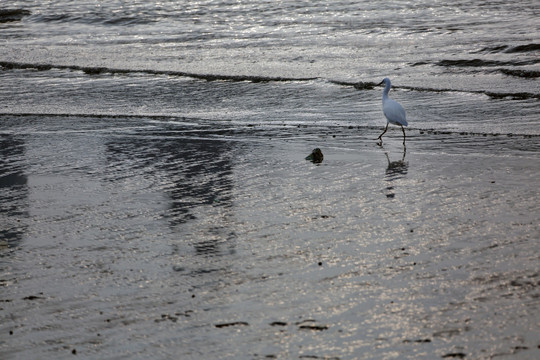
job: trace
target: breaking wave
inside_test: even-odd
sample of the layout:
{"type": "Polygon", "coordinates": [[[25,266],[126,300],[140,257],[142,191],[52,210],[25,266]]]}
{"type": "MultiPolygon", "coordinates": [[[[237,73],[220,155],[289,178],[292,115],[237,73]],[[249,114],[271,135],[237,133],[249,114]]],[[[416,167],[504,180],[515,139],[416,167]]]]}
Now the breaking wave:
{"type": "Polygon", "coordinates": [[[81,71],[89,75],[110,74],[138,74],[161,75],[187,77],[210,81],[245,81],[256,82],[302,81],[315,80],[316,78],[273,77],[261,76],[239,75],[200,74],[180,71],[141,69],[122,69],[102,67],[90,67],[74,65],[64,65],[42,64],[23,63],[0,61],[0,67],[6,70],[17,69],[32,69],[40,71],[47,71],[53,69],[77,71],[81,71]]]}

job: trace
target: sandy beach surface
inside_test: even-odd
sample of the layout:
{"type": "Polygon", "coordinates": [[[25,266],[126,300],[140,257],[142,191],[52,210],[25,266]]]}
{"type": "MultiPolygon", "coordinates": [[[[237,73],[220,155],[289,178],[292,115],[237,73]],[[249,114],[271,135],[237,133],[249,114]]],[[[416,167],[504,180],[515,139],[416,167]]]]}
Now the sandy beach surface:
{"type": "MultiPolygon", "coordinates": [[[[538,136],[497,136],[409,130],[405,152],[399,127],[390,128],[382,148],[374,141],[381,129],[322,126],[235,126],[224,123],[203,126],[169,119],[84,119],[90,129],[79,130],[70,117],[49,117],[47,126],[64,130],[2,137],[3,169],[12,176],[2,178],[2,223],[5,227],[0,262],[0,352],[5,359],[72,358],[74,354],[87,358],[279,359],[502,358],[535,359],[540,355],[538,332],[540,296],[538,179],[540,175],[538,136]],[[318,146],[325,158],[319,165],[303,159],[318,146]]],[[[6,118],[13,126],[22,119],[6,118]]]]}

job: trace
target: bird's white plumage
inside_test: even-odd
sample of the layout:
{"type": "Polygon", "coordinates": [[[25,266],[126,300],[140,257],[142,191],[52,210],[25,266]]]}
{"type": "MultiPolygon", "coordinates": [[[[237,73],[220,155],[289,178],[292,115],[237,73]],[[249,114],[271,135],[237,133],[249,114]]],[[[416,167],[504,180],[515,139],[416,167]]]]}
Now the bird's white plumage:
{"type": "Polygon", "coordinates": [[[383,103],[383,112],[388,122],[389,122],[395,125],[400,125],[407,126],[406,114],[404,109],[402,105],[390,98],[389,99],[388,93],[391,87],[391,81],[386,77],[383,81],[385,88],[383,92],[382,105],[383,103]]]}
{"type": "Polygon", "coordinates": [[[400,125],[407,126],[408,124],[406,118],[406,114],[404,108],[397,102],[389,98],[387,98],[383,103],[383,112],[388,122],[389,122],[395,125],[400,125]]]}
{"type": "Polygon", "coordinates": [[[377,139],[381,141],[378,144],[382,146],[382,137],[386,132],[390,123],[400,126],[403,132],[403,144],[405,147],[405,137],[406,139],[405,131],[403,127],[408,125],[406,118],[406,114],[404,108],[397,102],[389,98],[388,94],[391,87],[390,79],[386,78],[378,85],[385,84],[385,87],[383,91],[382,103],[383,107],[383,112],[387,120],[386,127],[381,135],[377,139]]]}

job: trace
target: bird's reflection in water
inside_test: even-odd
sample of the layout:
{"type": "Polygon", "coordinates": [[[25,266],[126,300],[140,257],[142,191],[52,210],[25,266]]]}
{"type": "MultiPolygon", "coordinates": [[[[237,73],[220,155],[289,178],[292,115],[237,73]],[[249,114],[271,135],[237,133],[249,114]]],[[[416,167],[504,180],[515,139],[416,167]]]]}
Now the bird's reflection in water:
{"type": "Polygon", "coordinates": [[[389,198],[395,198],[394,185],[391,183],[397,180],[403,178],[407,173],[409,164],[405,160],[406,153],[406,149],[404,146],[401,160],[391,161],[387,151],[385,153],[388,163],[385,174],[385,179],[388,183],[385,189],[386,197],[389,198]]]}

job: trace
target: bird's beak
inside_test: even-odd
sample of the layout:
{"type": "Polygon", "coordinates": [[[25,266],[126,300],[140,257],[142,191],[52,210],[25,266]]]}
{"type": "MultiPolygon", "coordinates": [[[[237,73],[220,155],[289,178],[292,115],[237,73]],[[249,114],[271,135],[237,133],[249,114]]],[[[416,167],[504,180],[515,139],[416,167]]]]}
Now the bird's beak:
{"type": "Polygon", "coordinates": [[[384,80],[379,83],[376,85],[378,86],[382,85],[384,82],[384,80]]]}

